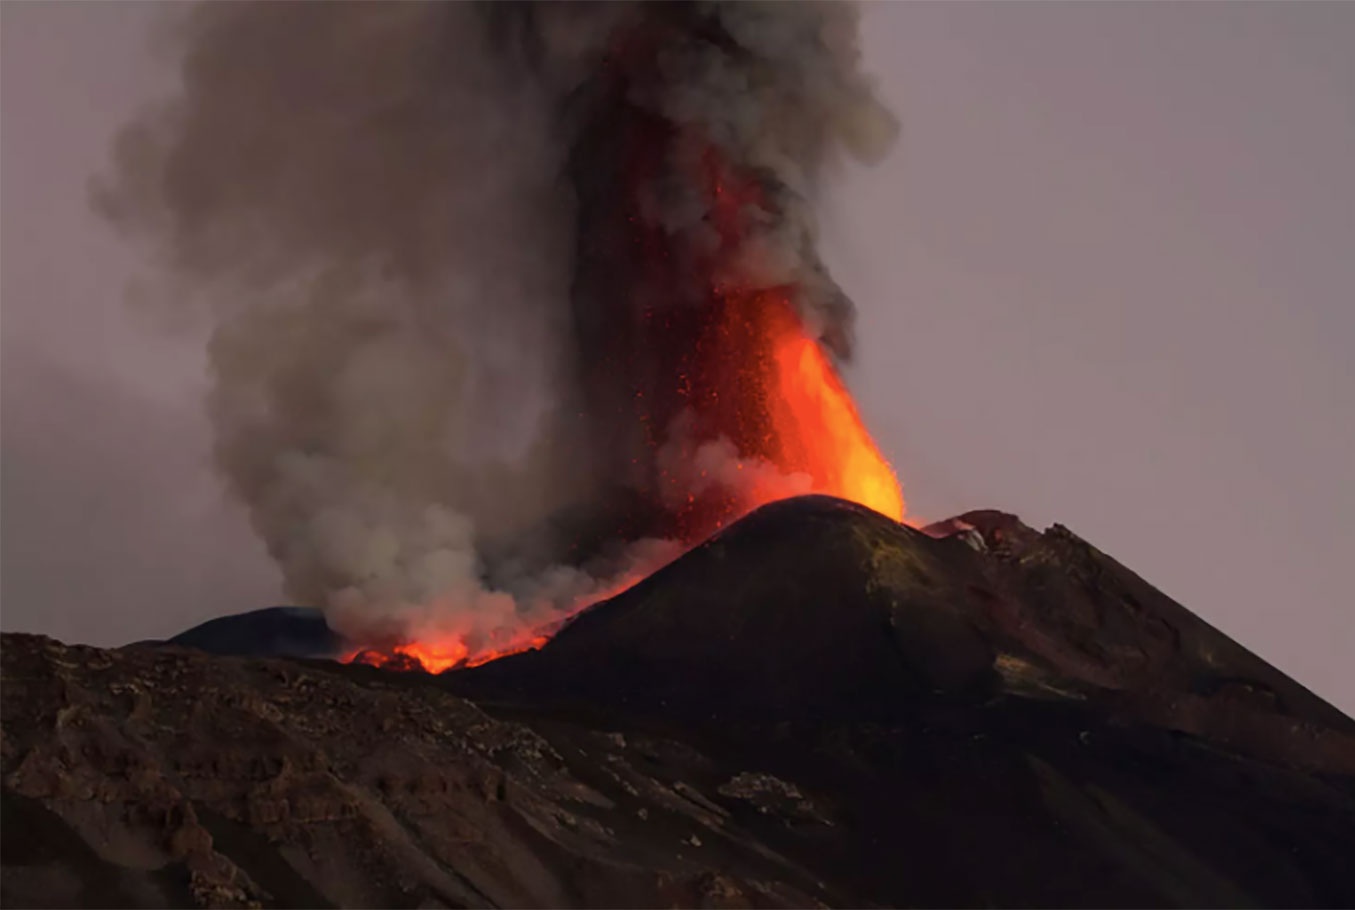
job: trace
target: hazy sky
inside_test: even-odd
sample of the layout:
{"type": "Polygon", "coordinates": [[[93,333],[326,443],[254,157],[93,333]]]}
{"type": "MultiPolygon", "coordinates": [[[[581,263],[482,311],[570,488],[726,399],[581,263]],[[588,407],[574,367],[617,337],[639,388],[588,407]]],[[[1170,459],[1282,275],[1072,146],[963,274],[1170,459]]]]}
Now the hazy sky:
{"type": "MultiPolygon", "coordinates": [[[[881,167],[847,173],[824,214],[828,259],[860,310],[860,359],[851,377],[873,429],[902,476],[912,511],[933,519],[977,506],[1014,510],[1032,524],[1063,523],[1347,711],[1355,711],[1355,630],[1346,564],[1355,552],[1355,56],[1355,4],[871,4],[863,23],[868,62],[905,127],[898,150],[881,167]]],[[[279,576],[209,470],[199,328],[179,325],[174,336],[122,303],[128,282],[151,267],[88,212],[85,180],[105,162],[111,132],[139,105],[174,89],[173,60],[152,55],[146,45],[155,7],[139,3],[0,3],[0,145],[0,409],[3,626],[105,645],[172,633],[204,618],[276,602],[279,576]]]]}

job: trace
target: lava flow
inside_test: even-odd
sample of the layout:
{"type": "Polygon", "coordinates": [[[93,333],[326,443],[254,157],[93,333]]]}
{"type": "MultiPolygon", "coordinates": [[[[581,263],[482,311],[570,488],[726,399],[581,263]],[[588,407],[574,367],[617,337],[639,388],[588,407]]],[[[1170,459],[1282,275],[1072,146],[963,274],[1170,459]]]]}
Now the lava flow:
{"type": "Polygon", "coordinates": [[[549,639],[545,636],[535,636],[521,644],[504,649],[479,649],[473,654],[464,637],[397,644],[387,649],[371,648],[358,649],[339,658],[342,663],[355,663],[389,670],[410,671],[421,671],[437,674],[453,668],[472,667],[497,659],[541,647],[549,639]]]}
{"type": "MultiPolygon", "coordinates": [[[[589,606],[618,595],[640,581],[647,573],[629,572],[583,597],[579,597],[553,621],[537,626],[521,624],[514,628],[501,629],[488,644],[469,634],[425,634],[414,640],[381,646],[351,649],[337,659],[343,663],[355,663],[387,670],[424,672],[436,674],[449,670],[473,667],[501,658],[540,648],[568,620],[589,606]]],[[[656,563],[648,567],[652,571],[660,566],[656,563]]]]}

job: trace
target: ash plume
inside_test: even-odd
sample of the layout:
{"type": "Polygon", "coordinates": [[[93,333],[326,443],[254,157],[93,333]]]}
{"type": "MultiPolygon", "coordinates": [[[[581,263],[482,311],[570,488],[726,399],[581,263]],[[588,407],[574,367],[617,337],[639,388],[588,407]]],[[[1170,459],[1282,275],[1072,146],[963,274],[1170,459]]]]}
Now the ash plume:
{"type": "Polygon", "coordinates": [[[808,481],[747,444],[678,392],[711,323],[710,287],[785,292],[808,332],[838,359],[850,356],[852,309],[816,255],[811,203],[826,164],[840,152],[870,161],[884,152],[896,129],[858,69],[855,10],[846,4],[231,4],[198,4],[175,22],[183,53],[181,92],[132,121],[117,137],[110,172],[95,183],[94,205],[119,228],[148,241],[175,305],[204,308],[212,321],[209,403],[219,468],[283,571],[290,597],[324,606],[337,629],[359,640],[447,634],[467,639],[472,653],[552,618],[711,528],[677,520],[680,502],[741,480],[731,462],[798,492],[808,481]],[[711,469],[669,470],[689,442],[711,469]],[[730,209],[724,187],[741,194],[730,209]]]}

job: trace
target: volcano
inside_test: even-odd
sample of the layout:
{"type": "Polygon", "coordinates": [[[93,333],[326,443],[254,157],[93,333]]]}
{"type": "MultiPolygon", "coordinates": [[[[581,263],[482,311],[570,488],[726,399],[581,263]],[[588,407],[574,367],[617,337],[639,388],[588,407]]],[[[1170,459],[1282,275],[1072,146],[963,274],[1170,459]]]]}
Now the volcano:
{"type": "MultiPolygon", "coordinates": [[[[765,505],[630,589],[579,614],[541,649],[442,674],[249,653],[228,627],[305,621],[294,612],[216,621],[214,654],[170,643],[102,650],[7,633],[3,653],[3,902],[9,906],[978,906],[1349,906],[1355,899],[1347,864],[1355,833],[1355,722],[1064,528],[1035,531],[1004,512],[974,512],[918,531],[846,500],[812,495],[765,505]]],[[[276,655],[277,635],[259,644],[276,655]]]]}
{"type": "Polygon", "coordinates": [[[3,903],[28,906],[390,906],[1341,905],[1355,902],[1346,856],[1355,840],[1355,724],[1064,528],[1038,532],[1003,512],[973,512],[921,530],[906,526],[905,486],[849,393],[856,311],[818,251],[817,205],[839,163],[880,161],[899,130],[863,68],[856,10],[848,3],[197,4],[185,23],[178,94],[128,122],[94,202],[117,228],[147,240],[172,294],[210,315],[207,408],[215,463],[299,606],[225,616],[168,640],[103,650],[8,634],[3,645],[3,903]]]}

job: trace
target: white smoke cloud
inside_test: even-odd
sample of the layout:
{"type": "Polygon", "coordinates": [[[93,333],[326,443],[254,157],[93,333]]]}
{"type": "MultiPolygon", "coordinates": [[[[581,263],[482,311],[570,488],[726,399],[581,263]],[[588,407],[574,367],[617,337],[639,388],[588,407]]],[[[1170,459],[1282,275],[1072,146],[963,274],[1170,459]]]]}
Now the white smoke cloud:
{"type": "Polygon", "coordinates": [[[695,431],[692,412],[687,410],[680,413],[667,430],[664,443],[657,456],[660,473],[666,479],[660,490],[666,506],[676,511],[682,509],[693,499],[715,494],[723,500],[734,502],[737,515],[763,502],[811,493],[813,489],[813,477],[801,472],[786,473],[768,460],[743,454],[726,436],[703,440],[695,431]]]}
{"type": "MultiPolygon", "coordinates": [[[[599,455],[584,438],[571,307],[576,258],[575,190],[566,177],[574,91],[590,76],[618,25],[657,13],[649,5],[293,4],[196,4],[178,23],[185,48],[182,93],[131,122],[117,140],[111,174],[96,185],[93,204],[116,225],[148,240],[163,270],[161,294],[206,307],[212,320],[210,409],[219,467],[284,573],[290,597],[326,607],[335,628],[357,639],[453,636],[487,644],[530,623],[552,620],[626,576],[674,555],[674,545],[646,539],[561,565],[558,517],[596,498],[599,455]]],[[[808,323],[845,349],[847,304],[815,256],[810,196],[820,165],[838,149],[868,157],[892,137],[894,124],[856,72],[855,12],[839,4],[733,4],[703,7],[744,49],[737,57],[690,35],[662,46],[632,102],[705,135],[763,181],[772,198],[746,215],[751,228],[732,269],[751,288],[794,284],[808,323]]],[[[798,493],[809,486],[717,438],[666,450],[687,495],[750,482],[798,493]]],[[[704,203],[677,181],[654,196],[654,218],[691,250],[710,230],[704,203]]]]}
{"type": "Polygon", "coordinates": [[[588,491],[559,428],[570,398],[566,318],[572,241],[569,199],[545,98],[507,80],[480,35],[479,12],[457,5],[204,5],[195,8],[181,23],[186,42],[182,96],[130,123],[117,143],[113,173],[96,189],[95,204],[114,222],[146,237],[167,267],[162,289],[207,305],[215,327],[210,349],[216,457],[231,490],[249,505],[254,526],[282,568],[290,597],[329,608],[332,625],[355,638],[427,636],[440,630],[480,639],[568,605],[601,582],[581,570],[544,570],[530,563],[486,586],[483,542],[530,530],[588,491]]]}

